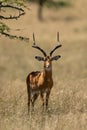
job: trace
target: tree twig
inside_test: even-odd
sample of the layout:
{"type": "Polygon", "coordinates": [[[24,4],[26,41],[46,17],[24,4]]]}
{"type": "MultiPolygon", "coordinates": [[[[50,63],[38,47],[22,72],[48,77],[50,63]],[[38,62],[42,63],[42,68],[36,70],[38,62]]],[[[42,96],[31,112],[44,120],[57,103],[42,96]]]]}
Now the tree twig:
{"type": "Polygon", "coordinates": [[[0,4],[0,10],[3,8],[10,8],[15,9],[19,11],[19,14],[17,16],[13,16],[11,15],[7,17],[0,15],[0,19],[17,19],[21,17],[19,16],[25,15],[25,11],[21,8],[11,5],[7,4],[7,5],[0,4]]]}
{"type": "Polygon", "coordinates": [[[1,34],[10,38],[14,39],[18,39],[23,40],[27,42],[29,42],[29,38],[24,37],[20,36],[13,35],[3,32],[1,34]]]}

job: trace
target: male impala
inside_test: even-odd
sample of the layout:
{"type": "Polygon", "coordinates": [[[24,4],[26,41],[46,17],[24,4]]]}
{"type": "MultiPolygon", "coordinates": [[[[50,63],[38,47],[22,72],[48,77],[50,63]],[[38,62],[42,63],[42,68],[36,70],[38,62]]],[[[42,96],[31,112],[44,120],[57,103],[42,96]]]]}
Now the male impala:
{"type": "MultiPolygon", "coordinates": [[[[34,45],[32,47],[37,49],[41,51],[43,53],[44,57],[36,56],[34,57],[39,61],[44,61],[44,67],[43,71],[38,71],[29,73],[29,75],[27,77],[26,81],[27,85],[28,101],[28,113],[30,109],[30,101],[34,109],[34,105],[36,98],[37,100],[38,95],[40,95],[42,102],[43,108],[45,104],[46,108],[48,108],[48,101],[51,90],[53,85],[52,72],[52,61],[54,60],[58,60],[61,56],[59,55],[52,57],[53,52],[60,47],[61,47],[61,44],[58,44],[57,45],[49,54],[49,56],[47,55],[45,51],[38,46],[36,45],[35,40],[34,33],[33,35],[34,45]],[[46,93],[46,97],[44,101],[44,93],[46,93]]],[[[58,43],[59,43],[59,34],[58,32],[57,37],[58,43]]]]}

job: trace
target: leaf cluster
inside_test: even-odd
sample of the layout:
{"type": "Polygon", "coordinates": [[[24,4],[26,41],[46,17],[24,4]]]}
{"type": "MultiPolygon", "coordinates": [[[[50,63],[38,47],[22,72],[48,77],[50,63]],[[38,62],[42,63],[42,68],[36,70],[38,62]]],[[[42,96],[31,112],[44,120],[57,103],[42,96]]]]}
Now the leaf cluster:
{"type": "Polygon", "coordinates": [[[10,29],[7,25],[2,22],[0,22],[0,32],[1,34],[6,31],[9,32],[10,30],[10,29]]]}

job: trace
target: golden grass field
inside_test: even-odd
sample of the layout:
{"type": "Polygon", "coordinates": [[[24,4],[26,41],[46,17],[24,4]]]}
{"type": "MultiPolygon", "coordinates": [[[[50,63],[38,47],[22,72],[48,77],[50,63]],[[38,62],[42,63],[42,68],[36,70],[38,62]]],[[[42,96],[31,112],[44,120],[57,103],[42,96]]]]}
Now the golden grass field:
{"type": "Polygon", "coordinates": [[[18,20],[8,21],[3,21],[12,28],[11,33],[28,37],[30,38],[29,44],[22,41],[17,40],[13,40],[3,36],[0,36],[0,130],[87,130],[87,0],[77,0],[72,2],[72,6],[65,8],[57,9],[44,7],[43,14],[44,21],[42,22],[38,20],[37,15],[37,11],[38,7],[36,4],[28,3],[30,10],[26,10],[26,15],[22,17],[18,20]],[[57,44],[56,38],[56,34],[58,30],[60,33],[60,41],[63,47],[56,51],[54,55],[59,54],[63,57],[58,61],[53,63],[53,73],[54,85],[51,94],[49,102],[49,111],[42,112],[41,107],[41,102],[38,98],[35,105],[35,111],[29,115],[27,115],[27,96],[26,81],[26,77],[28,73],[34,70],[43,70],[43,63],[35,60],[33,56],[42,54],[38,52],[40,51],[35,50],[31,47],[33,43],[32,36],[33,32],[35,33],[37,44],[49,53],[51,49],[57,44]],[[16,31],[15,28],[20,28],[22,31],[16,31]]]}

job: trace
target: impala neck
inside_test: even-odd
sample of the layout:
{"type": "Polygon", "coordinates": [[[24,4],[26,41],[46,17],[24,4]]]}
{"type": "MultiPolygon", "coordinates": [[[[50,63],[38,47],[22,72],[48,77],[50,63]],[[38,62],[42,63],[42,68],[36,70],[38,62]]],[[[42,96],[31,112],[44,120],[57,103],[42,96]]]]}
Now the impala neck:
{"type": "Polygon", "coordinates": [[[52,78],[52,65],[51,68],[47,70],[47,69],[44,68],[44,72],[45,76],[46,79],[51,78],[52,78]]]}

